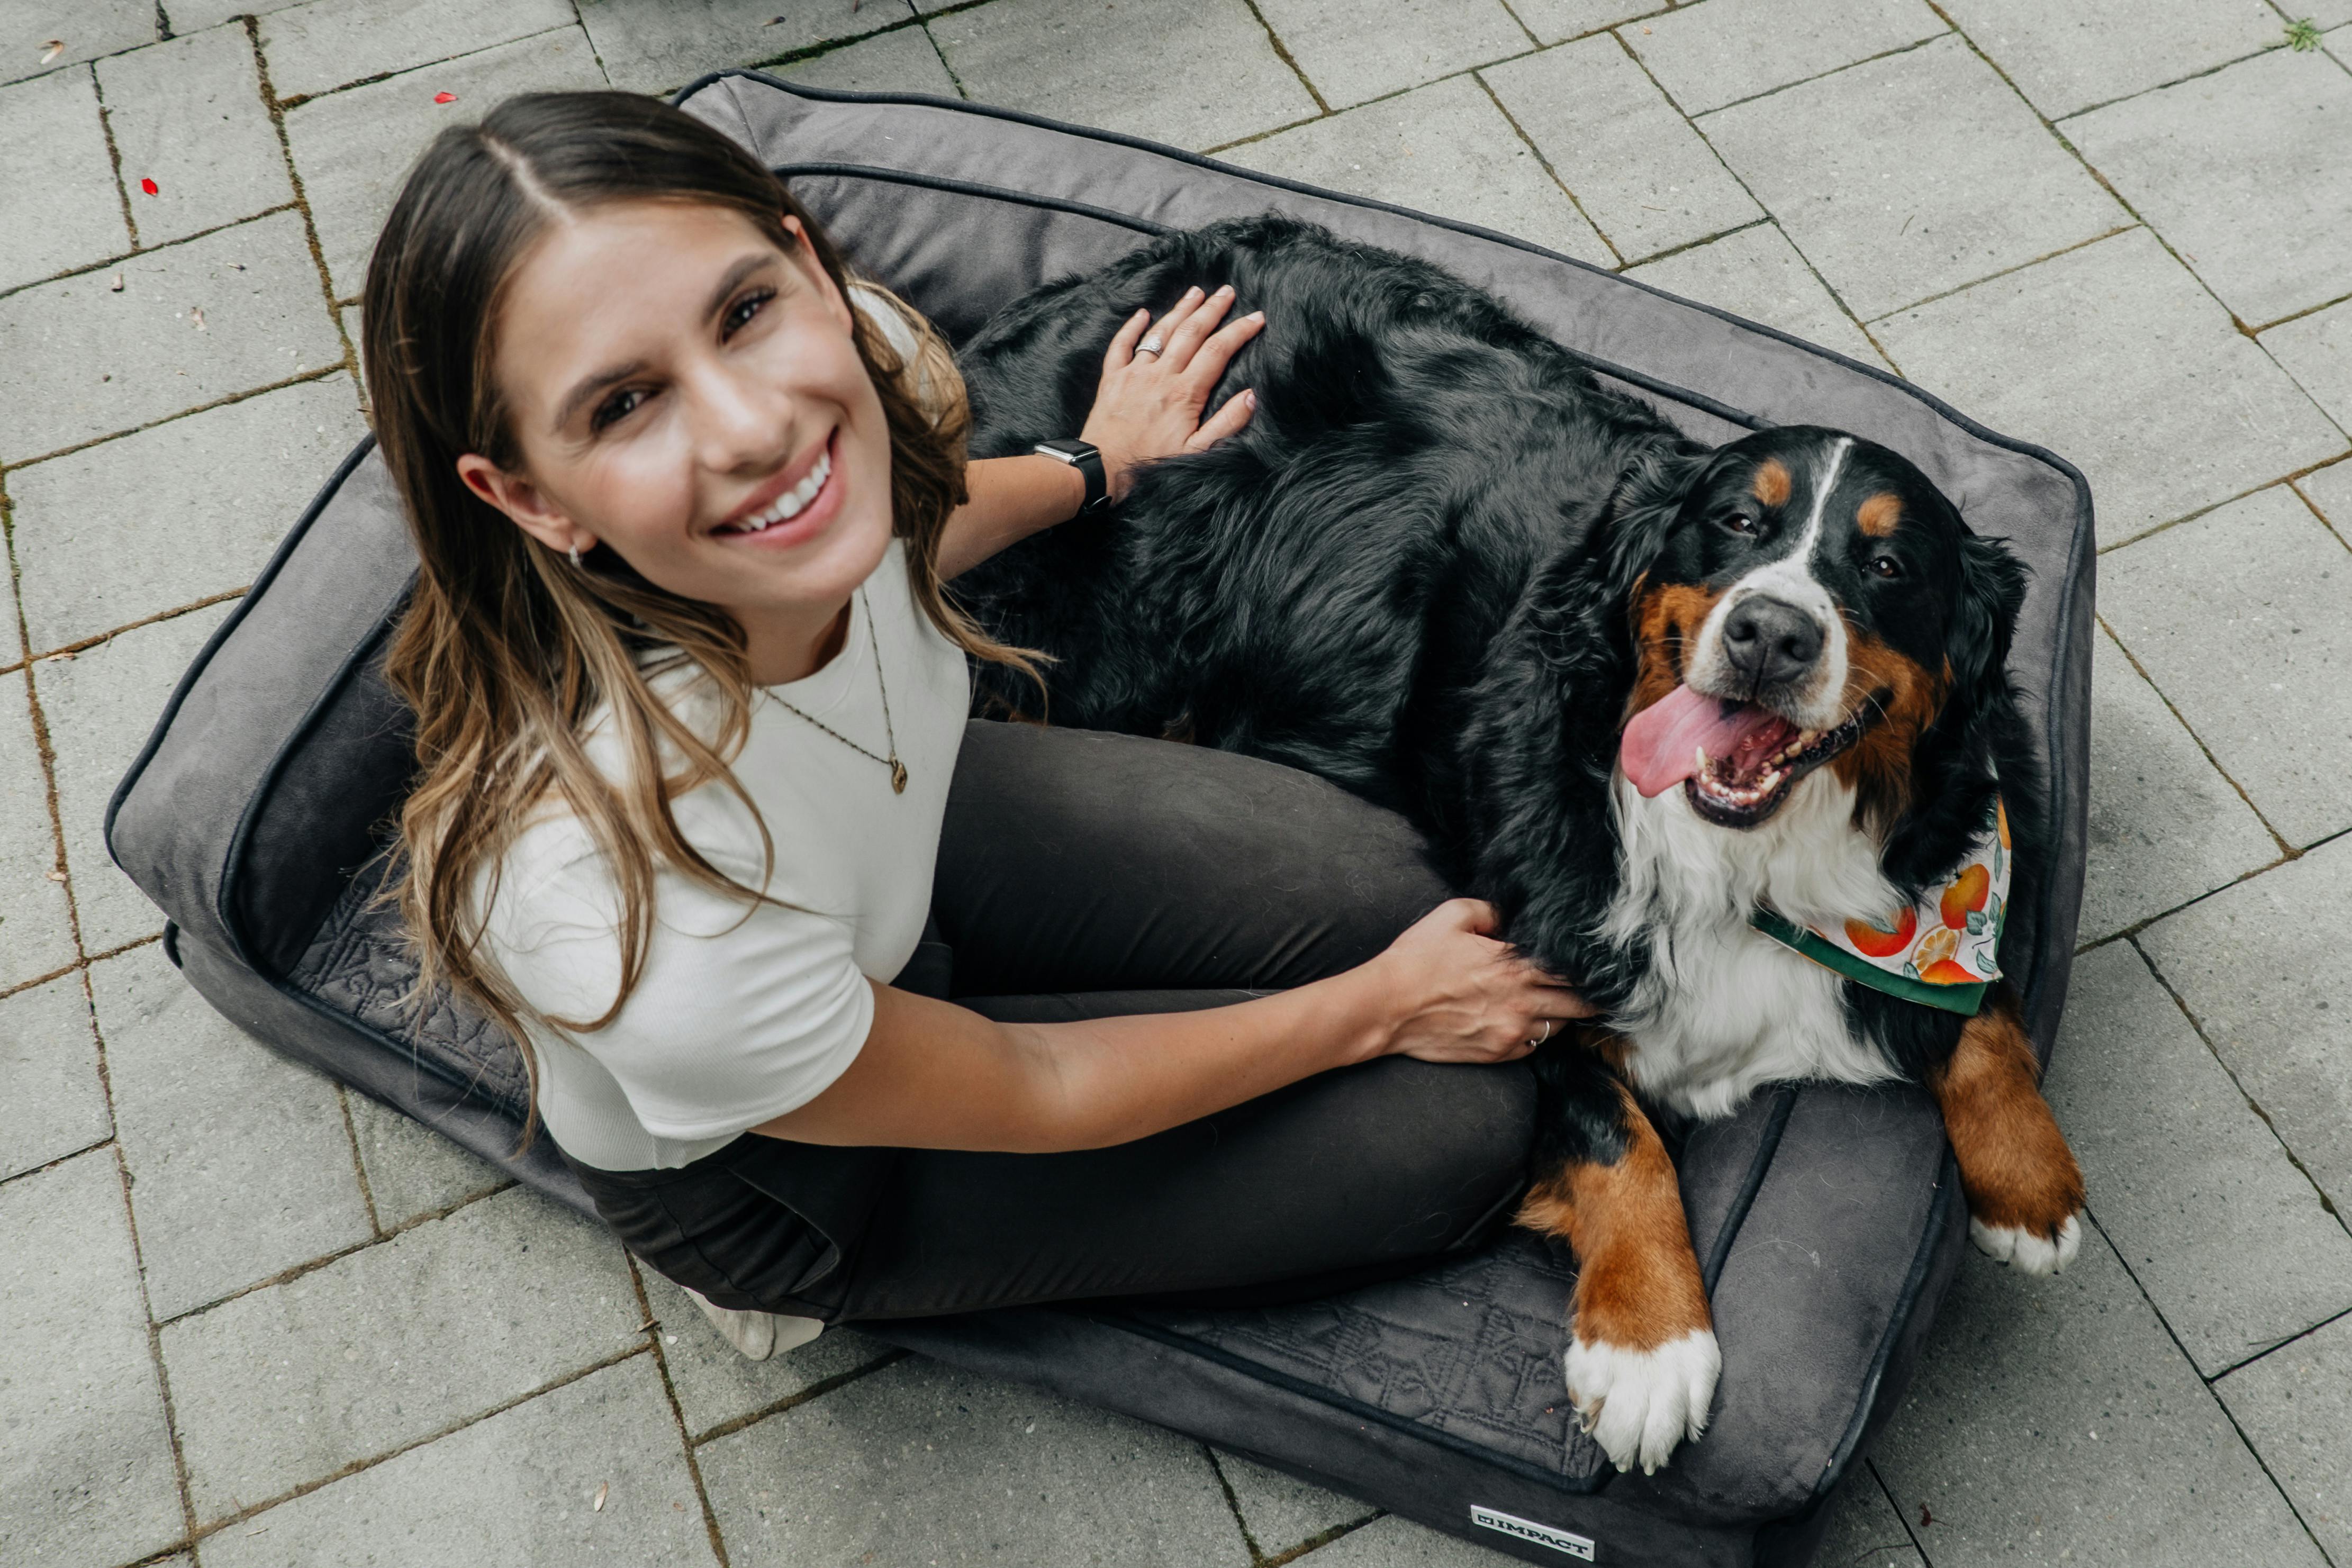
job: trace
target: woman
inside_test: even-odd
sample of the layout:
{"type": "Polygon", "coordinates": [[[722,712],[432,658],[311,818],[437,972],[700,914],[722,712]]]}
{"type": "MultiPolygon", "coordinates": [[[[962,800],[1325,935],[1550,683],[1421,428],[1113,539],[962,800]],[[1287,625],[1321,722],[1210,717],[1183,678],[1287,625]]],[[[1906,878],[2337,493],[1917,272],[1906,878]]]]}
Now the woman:
{"type": "Polygon", "coordinates": [[[1296,1296],[1396,1271],[1482,1236],[1517,1198],[1533,1091],[1516,1058],[1584,1005],[1489,937],[1491,910],[1444,895],[1397,820],[1286,768],[1174,745],[968,721],[968,657],[1019,663],[954,609],[944,580],[1129,483],[1137,464],[1209,444],[1251,417],[1246,393],[1200,421],[1217,376],[1261,323],[1196,290],[1156,323],[1140,312],[1113,340],[1081,451],[964,464],[961,385],[937,334],[882,289],[859,282],[775,179],[735,144],[676,110],[629,95],[525,97],[438,138],[412,173],[380,237],[364,295],[369,386],[382,449],[407,502],[423,569],[388,671],[418,716],[419,785],[404,809],[402,904],[431,984],[446,982],[528,1043],[536,1113],[614,1229],[756,1357],[839,1321],[1135,1293],[1296,1296]]]}

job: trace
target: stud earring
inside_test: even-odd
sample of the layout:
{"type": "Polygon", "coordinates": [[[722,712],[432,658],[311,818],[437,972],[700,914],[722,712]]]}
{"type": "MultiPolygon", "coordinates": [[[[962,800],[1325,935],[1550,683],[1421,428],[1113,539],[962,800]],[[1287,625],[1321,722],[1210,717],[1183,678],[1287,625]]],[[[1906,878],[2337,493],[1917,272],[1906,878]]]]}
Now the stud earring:
{"type": "Polygon", "coordinates": [[[571,564],[576,569],[582,568],[583,564],[582,556],[578,544],[574,543],[569,548],[569,557],[571,564]]]}

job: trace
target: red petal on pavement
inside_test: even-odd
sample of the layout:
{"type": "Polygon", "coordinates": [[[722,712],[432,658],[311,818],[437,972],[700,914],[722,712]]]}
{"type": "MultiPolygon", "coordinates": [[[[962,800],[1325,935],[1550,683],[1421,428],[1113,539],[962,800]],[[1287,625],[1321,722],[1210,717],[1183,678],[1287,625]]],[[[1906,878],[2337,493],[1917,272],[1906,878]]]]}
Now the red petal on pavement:
{"type": "Polygon", "coordinates": [[[141,187],[144,193],[152,196],[160,193],[156,182],[151,178],[142,178],[141,182],[141,187]]]}
{"type": "Polygon", "coordinates": [[[443,91],[436,94],[434,100],[436,104],[446,104],[456,101],[457,95],[447,91],[443,91]]]}

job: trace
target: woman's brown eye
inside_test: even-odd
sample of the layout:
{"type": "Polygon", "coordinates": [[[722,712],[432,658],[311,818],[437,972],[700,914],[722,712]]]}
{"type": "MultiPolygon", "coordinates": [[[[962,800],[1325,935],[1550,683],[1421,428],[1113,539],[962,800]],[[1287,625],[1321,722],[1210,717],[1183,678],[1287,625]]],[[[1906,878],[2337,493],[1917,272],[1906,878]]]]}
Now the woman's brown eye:
{"type": "Polygon", "coordinates": [[[730,308],[722,323],[722,339],[730,338],[750,321],[772,297],[772,291],[761,291],[743,298],[730,308]]]}
{"type": "Polygon", "coordinates": [[[646,394],[640,389],[628,389],[614,394],[598,408],[592,420],[592,430],[601,431],[631,413],[645,401],[646,394]]]}

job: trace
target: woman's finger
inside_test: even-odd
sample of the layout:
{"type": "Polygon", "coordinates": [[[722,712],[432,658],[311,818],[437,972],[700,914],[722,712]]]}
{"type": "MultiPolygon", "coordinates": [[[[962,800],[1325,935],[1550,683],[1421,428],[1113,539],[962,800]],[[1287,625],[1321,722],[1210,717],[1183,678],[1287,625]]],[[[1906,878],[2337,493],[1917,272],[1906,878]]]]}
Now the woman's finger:
{"type": "Polygon", "coordinates": [[[1202,422],[1193,435],[1184,444],[1188,452],[1202,451],[1245,427],[1255,412],[1256,399],[1254,390],[1245,390],[1228,400],[1217,412],[1202,422]]]}
{"type": "Polygon", "coordinates": [[[1169,310],[1152,324],[1142,343],[1150,348],[1139,346],[1139,352],[1150,354],[1155,361],[1163,361],[1170,353],[1173,338],[1181,326],[1195,311],[1202,300],[1202,291],[1196,286],[1188,289],[1169,310]]]}
{"type": "Polygon", "coordinates": [[[1231,285],[1225,285],[1199,303],[1174,329],[1167,340],[1166,364],[1180,373],[1190,364],[1202,344],[1223,319],[1235,301],[1231,285]]]}
{"type": "Polygon", "coordinates": [[[1149,309],[1139,309],[1130,316],[1115,335],[1106,351],[1104,366],[1107,371],[1123,367],[1131,361],[1134,350],[1150,319],[1149,309]]]}
{"type": "Polygon", "coordinates": [[[1265,327],[1264,311],[1257,311],[1231,321],[1204,340],[1185,367],[1186,375],[1205,392],[1223,375],[1234,355],[1265,327]]]}

